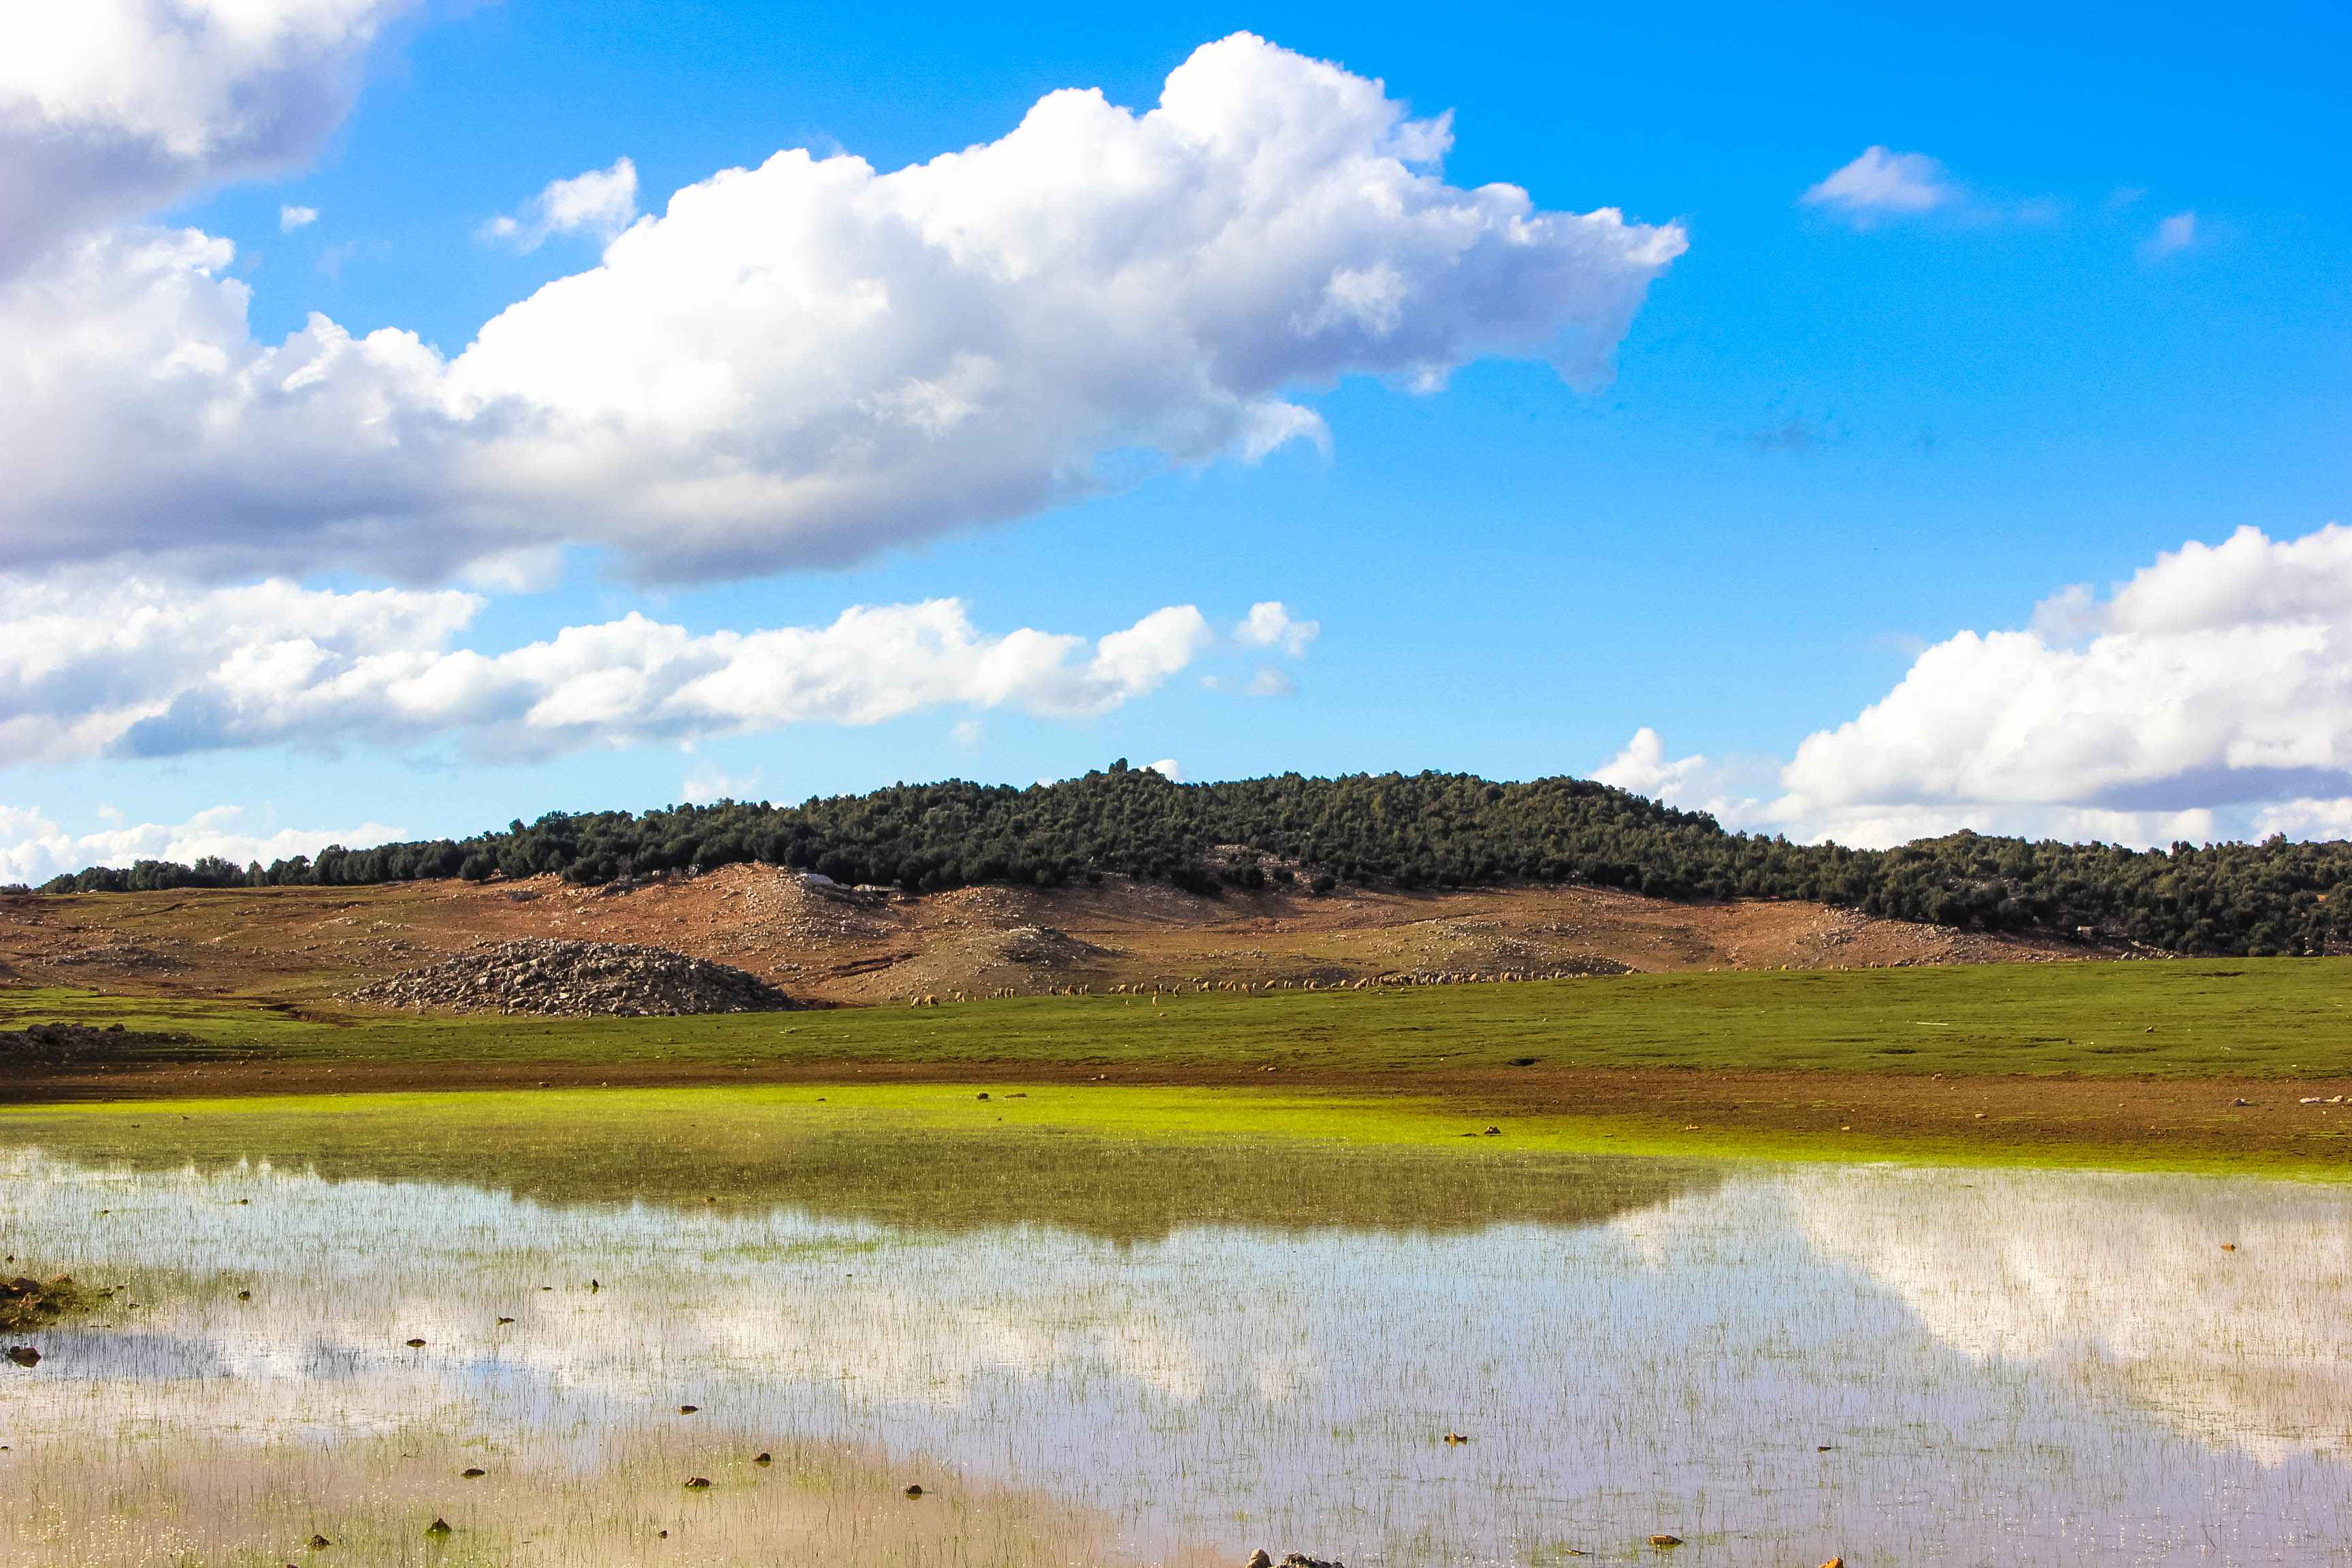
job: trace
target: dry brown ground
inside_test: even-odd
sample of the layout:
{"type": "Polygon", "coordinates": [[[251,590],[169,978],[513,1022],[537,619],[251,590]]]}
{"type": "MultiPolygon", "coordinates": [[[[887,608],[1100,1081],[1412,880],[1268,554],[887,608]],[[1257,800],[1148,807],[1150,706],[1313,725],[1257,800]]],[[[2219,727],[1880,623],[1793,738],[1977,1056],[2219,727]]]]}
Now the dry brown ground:
{"type": "Polygon", "coordinates": [[[1809,902],[1682,903],[1590,888],[1510,889],[1444,893],[1231,894],[1217,900],[1113,878],[1096,887],[1053,889],[971,888],[918,898],[821,890],[787,870],[740,866],[625,890],[572,888],[551,877],[517,883],[434,882],[358,889],[298,888],[62,897],[0,896],[0,984],[76,984],[121,992],[314,999],[427,963],[482,938],[554,937],[651,944],[745,968],[808,1000],[856,1005],[939,995],[1181,981],[1328,984],[1404,971],[1459,977],[1601,969],[1822,968],[2073,959],[2103,955],[2080,945],[1885,921],[1809,902]]]}

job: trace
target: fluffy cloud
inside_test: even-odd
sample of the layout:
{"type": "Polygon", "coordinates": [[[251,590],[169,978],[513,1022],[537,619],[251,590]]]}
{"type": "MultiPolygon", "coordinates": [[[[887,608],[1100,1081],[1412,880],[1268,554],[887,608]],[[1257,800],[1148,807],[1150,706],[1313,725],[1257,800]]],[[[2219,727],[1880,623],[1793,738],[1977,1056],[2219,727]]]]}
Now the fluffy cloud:
{"type": "Polygon", "coordinates": [[[315,223],[320,216],[317,208],[302,205],[287,205],[280,207],[279,227],[282,233],[290,233],[315,223]]]}
{"type": "Polygon", "coordinates": [[[1277,648],[1292,658],[1303,657],[1307,647],[1320,634],[1319,623],[1310,619],[1297,619],[1280,601],[1266,601],[1254,605],[1245,617],[1234,626],[1234,639],[1245,647],[1277,648]]]}
{"type": "Polygon", "coordinates": [[[187,864],[211,855],[242,865],[312,854],[332,843],[359,848],[404,837],[402,829],[373,822],[341,829],[279,829],[263,834],[246,829],[241,807],[222,806],[202,811],[180,824],[142,824],[81,835],[68,833],[37,809],[0,805],[0,883],[37,884],[51,877],[95,865],[126,867],[141,859],[161,859],[187,864]]]}
{"type": "Polygon", "coordinates": [[[1916,153],[1895,153],[1883,146],[1874,145],[1806,191],[1801,199],[1804,204],[1826,207],[1857,223],[1870,223],[1888,216],[1917,215],[1962,200],[1960,188],[1949,181],[1938,161],[1916,153]]]}
{"type": "MultiPolygon", "coordinates": [[[[1049,94],[1004,138],[884,174],[857,158],[789,152],[688,187],[614,239],[596,268],[553,282],[491,321],[455,360],[390,329],[356,338],[321,316],[276,345],[253,340],[227,243],[197,234],[117,231],[83,238],[46,267],[0,286],[0,550],[21,569],[134,552],[217,574],[345,566],[415,579],[563,541],[605,546],[644,577],[701,577],[848,560],[961,526],[1013,517],[1113,486],[1142,452],[1179,465],[1258,455],[1323,428],[1291,395],[1360,373],[1428,390],[1479,355],[1538,356],[1578,381],[1601,377],[1650,280],[1685,247],[1680,229],[1538,208],[1517,186],[1446,184],[1447,121],[1413,119],[1376,82],[1241,34],[1202,48],[1170,76],[1157,108],[1136,114],[1087,89],[1049,94]]],[[[382,7],[316,0],[347,44],[382,7]]]]}
{"type": "Polygon", "coordinates": [[[529,252],[556,235],[590,234],[608,243],[629,226],[637,216],[637,175],[633,161],[625,155],[608,168],[551,182],[526,207],[521,216],[500,215],[484,227],[483,237],[529,252]]]}
{"type": "Polygon", "coordinates": [[[0,55],[0,279],[16,271],[68,237],[146,211],[210,184],[287,166],[310,155],[350,108],[359,58],[387,19],[414,0],[73,0],[11,6],[0,55]]]}
{"type": "Polygon", "coordinates": [[[1924,651],[1892,691],[1848,722],[1808,736],[1780,774],[1777,798],[1716,805],[1705,801],[1711,763],[1702,755],[1670,763],[1648,731],[1599,776],[1681,804],[1701,805],[1741,825],[1863,844],[1884,844],[1959,828],[2152,844],[2267,831],[2341,833],[2352,821],[2352,530],[2332,524],[2296,540],[2275,541],[2245,527],[2217,546],[2193,542],[2161,556],[2103,600],[2077,586],[2043,603],[2028,631],[1961,632],[1924,651]]]}
{"type": "Polygon", "coordinates": [[[1031,629],[984,635],[955,599],[847,610],[827,626],[698,635],[633,613],[614,622],[568,627],[546,640],[491,654],[450,646],[483,605],[471,594],[388,589],[341,595],[282,583],[191,593],[136,581],[103,586],[0,579],[0,756],[22,762],[106,755],[169,755],[212,748],[350,741],[398,744],[455,734],[478,753],[511,756],[645,742],[678,742],[813,722],[870,724],[928,707],[1006,708],[1062,720],[1097,715],[1156,689],[1213,645],[1208,622],[1192,605],[1166,607],[1097,640],[1031,629]]]}

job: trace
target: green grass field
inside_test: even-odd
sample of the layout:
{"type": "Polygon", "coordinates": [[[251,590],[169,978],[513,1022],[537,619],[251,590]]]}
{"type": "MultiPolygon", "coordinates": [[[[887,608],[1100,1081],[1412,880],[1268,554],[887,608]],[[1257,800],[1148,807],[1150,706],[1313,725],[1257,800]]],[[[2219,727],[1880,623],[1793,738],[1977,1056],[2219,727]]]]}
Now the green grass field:
{"type": "Polygon", "coordinates": [[[2352,958],[1983,966],[1862,971],[1695,973],[1407,990],[1132,997],[1020,998],[895,1008],[656,1019],[565,1020],[365,1014],[300,1016],[238,1001],[167,1001],[43,989],[0,990],[0,1027],[37,1021],[75,1021],[184,1033],[201,1043],[194,1054],[300,1062],[667,1064],[721,1068],[776,1064],[1155,1069],[1171,1074],[1260,1068],[1349,1074],[1460,1070],[1533,1058],[1549,1067],[1749,1069],[1907,1074],[2272,1079],[2352,1077],[2352,958]]]}

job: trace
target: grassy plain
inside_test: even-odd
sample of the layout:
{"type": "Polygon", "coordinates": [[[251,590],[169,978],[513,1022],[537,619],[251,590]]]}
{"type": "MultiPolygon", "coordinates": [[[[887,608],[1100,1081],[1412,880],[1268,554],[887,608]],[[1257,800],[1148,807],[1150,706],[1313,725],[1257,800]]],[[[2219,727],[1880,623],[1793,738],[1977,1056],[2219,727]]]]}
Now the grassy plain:
{"type": "MultiPolygon", "coordinates": [[[[600,1114],[627,1116],[625,1091],[723,1084],[812,1096],[843,1085],[905,1127],[974,1130],[975,1093],[992,1089],[988,1117],[1124,1140],[1262,1138],[1440,1143],[1496,1125],[1515,1150],[2055,1162],[2341,1173],[2352,1166],[2352,1105],[2324,1103],[2352,1088],[2352,960],[1981,965],[1869,971],[1690,973],[1384,991],[1013,998],[947,1005],[680,1018],[569,1020],[291,1010],[279,1004],[115,997],[62,990],[0,990],[0,1026],[68,1020],[178,1035],[188,1042],[48,1070],[20,1064],[2,1095],[22,1100],[203,1097],[499,1089],[547,1089],[545,1115],[590,1114],[572,1089],[608,1089],[600,1114]]],[[[427,1127],[457,1114],[450,1102],[382,1100],[373,1111],[427,1127]]]]}
{"type": "Polygon", "coordinates": [[[0,1028],[37,1021],[73,1021],[184,1033],[202,1043],[198,1055],[460,1068],[489,1063],[984,1067],[1148,1068],[1175,1076],[1264,1068],[1322,1072],[1453,1072],[1532,1057],[1553,1067],[1931,1074],[2284,1079],[2352,1075],[2352,959],[2290,959],[1633,975],[1522,984],[1348,991],[988,999],[925,1008],[885,1007],[649,1019],[435,1016],[102,994],[65,989],[0,989],[0,1028]]]}

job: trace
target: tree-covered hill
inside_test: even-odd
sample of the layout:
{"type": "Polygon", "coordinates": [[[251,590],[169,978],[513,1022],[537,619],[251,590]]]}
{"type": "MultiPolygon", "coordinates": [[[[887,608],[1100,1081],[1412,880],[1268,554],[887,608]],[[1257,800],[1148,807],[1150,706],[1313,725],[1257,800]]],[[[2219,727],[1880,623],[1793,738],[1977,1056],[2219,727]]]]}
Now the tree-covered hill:
{"type": "Polygon", "coordinates": [[[51,880],[44,893],[296,884],[328,885],[555,873],[580,883],[754,860],[823,873],[838,880],[929,890],[976,883],[1058,885],[1118,873],[1204,891],[1301,879],[1314,892],[1345,882],[1420,889],[1533,882],[1580,882],[1680,899],[1811,899],[1886,916],[1980,929],[2079,932],[2194,953],[2299,953],[2352,950],[2352,845],[2269,842],[2148,851],[1958,834],[1877,852],[1727,832],[1706,814],[1685,812],[1592,782],[1560,777],[1505,784],[1459,773],[1276,778],[1185,784],[1121,763],[1081,778],[1024,789],[951,781],[808,801],[795,807],[734,802],[634,813],[556,814],[466,839],[411,842],[259,864],[142,862],[126,870],[97,868],[51,880]]]}

